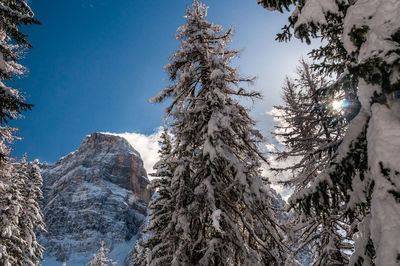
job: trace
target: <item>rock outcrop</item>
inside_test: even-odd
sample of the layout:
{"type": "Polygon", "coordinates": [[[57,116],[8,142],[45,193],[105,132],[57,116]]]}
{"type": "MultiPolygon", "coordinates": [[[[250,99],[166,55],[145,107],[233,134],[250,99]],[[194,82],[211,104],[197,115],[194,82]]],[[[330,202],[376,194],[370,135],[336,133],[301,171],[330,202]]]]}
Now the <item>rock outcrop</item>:
{"type": "Polygon", "coordinates": [[[44,180],[43,190],[44,194],[43,211],[47,228],[47,232],[40,235],[39,240],[46,249],[45,257],[54,257],[59,261],[68,261],[73,257],[80,256],[89,260],[98,247],[99,243],[103,240],[106,246],[111,249],[130,240],[136,235],[146,216],[147,205],[153,193],[146,187],[149,183],[139,154],[123,137],[100,133],[94,133],[89,136],[85,137],[78,150],[62,158],[53,165],[43,164],[42,169],[42,176],[44,180]]]}

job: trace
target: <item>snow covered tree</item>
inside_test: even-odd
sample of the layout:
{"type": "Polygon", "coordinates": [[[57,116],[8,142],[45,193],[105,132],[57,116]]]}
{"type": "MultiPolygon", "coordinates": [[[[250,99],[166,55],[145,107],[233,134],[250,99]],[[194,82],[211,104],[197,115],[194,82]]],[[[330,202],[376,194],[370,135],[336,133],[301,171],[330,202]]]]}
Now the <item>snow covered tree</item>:
{"type": "Polygon", "coordinates": [[[38,259],[43,260],[42,253],[44,249],[37,241],[35,232],[39,231],[44,232],[45,230],[45,225],[43,219],[43,215],[39,203],[43,198],[41,189],[42,183],[42,179],[37,159],[36,161],[28,163],[26,160],[26,156],[24,156],[20,163],[16,164],[16,170],[18,174],[17,179],[13,182],[17,184],[21,181],[20,187],[21,195],[23,200],[22,205],[21,216],[19,219],[21,235],[24,241],[22,246],[18,246],[22,250],[21,257],[21,261],[25,260],[25,262],[31,265],[38,265],[38,259]]]}
{"type": "Polygon", "coordinates": [[[139,242],[139,240],[138,239],[135,243],[135,246],[133,250],[132,251],[132,257],[129,262],[129,265],[138,266],[144,266],[148,265],[149,254],[150,250],[147,248],[142,246],[139,242]]]}
{"type": "Polygon", "coordinates": [[[19,163],[12,163],[9,157],[10,150],[8,146],[15,138],[14,134],[17,129],[8,127],[9,121],[20,117],[22,112],[30,110],[33,105],[25,103],[20,91],[12,88],[7,85],[16,76],[22,75],[25,71],[24,67],[17,62],[26,48],[31,48],[30,43],[26,40],[27,36],[19,31],[20,25],[39,24],[26,1],[22,0],[1,0],[0,5],[0,190],[1,194],[0,203],[0,265],[38,265],[38,259],[42,258],[43,248],[36,242],[35,230],[43,230],[44,226],[41,212],[38,203],[41,198],[40,186],[42,181],[37,163],[28,163],[24,160],[19,163]]]}
{"type": "Polygon", "coordinates": [[[175,165],[169,188],[171,195],[168,224],[159,229],[155,238],[163,238],[163,242],[154,248],[163,249],[161,253],[152,252],[150,265],[277,265],[284,260],[286,250],[273,206],[273,199],[260,177],[260,160],[264,159],[257,146],[262,140],[260,133],[252,127],[256,124],[248,115],[248,111],[235,100],[241,97],[255,98],[260,95],[255,92],[249,92],[239,86],[243,82],[250,82],[252,79],[240,77],[237,70],[228,64],[239,52],[227,49],[227,43],[231,41],[232,28],[222,33],[222,27],[206,21],[207,9],[200,1],[194,0],[193,9],[187,9],[186,19],[187,23],[178,29],[177,37],[180,41],[180,49],[176,50],[165,68],[168,72],[172,84],[164,89],[160,94],[151,100],[158,103],[169,97],[173,98],[171,105],[167,109],[167,115],[173,119],[171,126],[175,139],[170,157],[175,165]]]}
{"type": "Polygon", "coordinates": [[[22,206],[22,196],[16,184],[12,182],[11,177],[12,177],[13,165],[7,161],[4,160],[0,162],[0,173],[1,177],[0,184],[0,191],[1,195],[0,200],[0,227],[1,231],[0,240],[0,264],[5,266],[18,265],[16,253],[21,249],[17,248],[22,245],[22,239],[20,236],[19,219],[22,206]]]}
{"type": "Polygon", "coordinates": [[[302,190],[308,186],[318,173],[328,167],[336,151],[342,140],[347,127],[347,122],[345,118],[342,114],[344,107],[334,105],[341,102],[343,95],[339,95],[335,92],[326,90],[332,82],[330,78],[313,69],[309,63],[301,60],[300,65],[297,69],[297,77],[293,80],[287,78],[285,85],[283,87],[283,98],[284,105],[274,107],[277,114],[275,118],[282,123],[277,126],[274,135],[278,139],[285,145],[286,149],[282,151],[276,152],[277,160],[284,160],[290,157],[298,158],[297,162],[284,169],[274,169],[277,170],[290,170],[297,174],[287,182],[295,188],[295,193],[302,190]]]}
{"type": "Polygon", "coordinates": [[[43,215],[40,209],[39,202],[42,198],[42,193],[40,189],[42,182],[38,162],[28,163],[24,157],[21,162],[7,165],[8,169],[1,168],[8,171],[8,182],[3,182],[3,195],[0,205],[0,223],[2,228],[0,242],[0,259],[1,265],[39,265],[39,259],[42,259],[43,247],[37,242],[35,232],[38,231],[45,231],[43,219],[43,215]]]}
{"type": "MultiPolygon", "coordinates": [[[[23,111],[31,110],[32,105],[24,102],[24,99],[18,90],[7,86],[6,81],[12,81],[15,76],[21,75],[25,72],[25,68],[17,62],[24,49],[31,48],[31,44],[26,39],[26,35],[19,31],[20,25],[35,24],[40,24],[34,17],[34,14],[25,0],[5,0],[0,2],[0,80],[0,124],[1,126],[0,131],[2,144],[7,141],[8,142],[12,141],[14,129],[7,127],[7,123],[11,120],[19,117],[23,111]]],[[[2,160],[8,155],[6,147],[0,148],[0,160],[2,160]]]]}
{"type": "Polygon", "coordinates": [[[157,177],[152,182],[152,188],[156,191],[156,195],[149,205],[150,215],[150,223],[145,232],[150,234],[149,238],[144,241],[144,248],[137,248],[136,253],[141,252],[136,257],[135,265],[141,265],[148,260],[143,259],[148,256],[153,257],[165,258],[173,255],[167,253],[171,250],[165,247],[165,241],[168,235],[164,235],[165,229],[172,217],[173,209],[173,203],[171,189],[171,182],[173,174],[175,168],[172,156],[172,141],[167,126],[165,126],[159,142],[160,146],[159,155],[160,153],[160,161],[155,164],[154,168],[156,172],[150,175],[157,177]]]}
{"type": "MultiPolygon", "coordinates": [[[[317,176],[330,165],[335,153],[343,138],[348,123],[343,115],[342,107],[333,105],[332,103],[340,103],[338,92],[326,91],[332,80],[314,69],[302,59],[297,70],[297,77],[293,80],[287,79],[283,91],[284,106],[275,106],[275,119],[281,122],[276,128],[275,135],[280,142],[285,145],[285,150],[275,152],[276,160],[283,160],[293,163],[282,168],[276,168],[272,170],[283,172],[289,171],[293,176],[289,180],[281,181],[284,185],[293,187],[295,195],[308,187],[317,176]],[[326,93],[333,93],[332,96],[326,93]]],[[[347,264],[348,258],[346,251],[352,250],[345,233],[350,228],[343,214],[327,213],[322,212],[316,213],[311,210],[306,217],[301,210],[294,211],[290,217],[288,225],[295,233],[295,254],[307,246],[312,247],[314,260],[313,265],[340,265],[347,264]]]]}
{"type": "Polygon", "coordinates": [[[350,265],[397,265],[400,261],[400,180],[400,114],[400,15],[400,2],[396,0],[357,0],[351,1],[335,0],[257,0],[266,8],[282,11],[293,3],[296,7],[282,33],[277,36],[280,41],[289,40],[294,32],[295,36],[309,42],[314,38],[326,40],[321,47],[312,51],[311,56],[321,62],[315,66],[323,73],[338,73],[337,86],[345,91],[347,82],[355,85],[361,108],[357,115],[351,122],[331,167],[320,174],[311,185],[293,197],[291,203],[307,211],[311,208],[316,212],[333,211],[344,209],[349,219],[358,227],[354,229],[355,251],[350,260],[350,265]]]}
{"type": "Polygon", "coordinates": [[[110,251],[110,250],[104,247],[104,241],[101,241],[100,246],[100,247],[97,253],[93,255],[93,259],[88,263],[87,262],[86,266],[114,266],[118,263],[117,262],[113,262],[113,260],[108,258],[107,256],[110,251]]]}

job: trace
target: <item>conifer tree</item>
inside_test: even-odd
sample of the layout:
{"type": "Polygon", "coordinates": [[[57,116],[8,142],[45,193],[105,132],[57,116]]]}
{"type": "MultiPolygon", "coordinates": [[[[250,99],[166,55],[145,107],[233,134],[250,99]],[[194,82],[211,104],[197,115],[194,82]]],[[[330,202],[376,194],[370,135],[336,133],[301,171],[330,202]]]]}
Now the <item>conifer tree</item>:
{"type": "Polygon", "coordinates": [[[171,181],[175,167],[172,155],[172,141],[167,126],[164,126],[164,130],[160,137],[160,148],[159,152],[161,160],[154,165],[155,173],[151,174],[155,178],[152,182],[152,187],[156,194],[155,198],[149,203],[150,217],[150,223],[145,232],[150,234],[149,238],[144,241],[144,247],[142,248],[136,247],[136,265],[144,265],[147,261],[147,256],[158,258],[168,258],[173,254],[168,254],[169,250],[166,246],[165,240],[170,236],[163,234],[165,233],[165,229],[172,217],[173,203],[171,189],[171,181]]]}
{"type": "Polygon", "coordinates": [[[23,241],[19,224],[20,211],[22,210],[22,196],[17,184],[13,182],[12,177],[13,165],[6,160],[2,160],[0,163],[0,173],[2,180],[0,180],[0,194],[1,192],[0,202],[0,264],[5,266],[18,265],[18,252],[23,241]]]}
{"type": "Polygon", "coordinates": [[[29,164],[23,161],[19,164],[11,161],[9,157],[10,149],[8,145],[15,139],[14,133],[17,129],[8,127],[9,121],[20,117],[22,112],[30,110],[33,105],[25,103],[23,97],[18,89],[10,88],[9,84],[15,76],[23,75],[25,68],[17,62],[24,50],[31,47],[24,34],[18,30],[22,25],[39,24],[29,6],[25,0],[2,0],[0,4],[0,190],[1,194],[0,201],[0,265],[38,265],[37,259],[41,259],[43,249],[36,241],[34,230],[43,230],[43,223],[38,203],[41,195],[39,186],[41,182],[40,173],[36,164],[29,164]]]}
{"type": "MultiPolygon", "coordinates": [[[[309,64],[302,60],[297,70],[297,77],[293,80],[287,79],[283,91],[283,106],[275,106],[276,119],[282,123],[276,129],[275,135],[285,146],[285,150],[275,152],[277,161],[292,158],[293,163],[283,168],[272,169],[278,171],[290,171],[293,177],[288,180],[282,182],[283,184],[294,188],[295,195],[308,187],[317,176],[330,165],[334,155],[343,138],[347,125],[346,119],[343,117],[341,108],[334,109],[332,105],[333,100],[337,101],[340,96],[335,93],[331,95],[325,93],[333,92],[324,90],[331,84],[331,79],[311,68],[309,64]]],[[[348,256],[346,252],[351,251],[350,239],[346,238],[345,232],[350,228],[343,214],[327,213],[316,213],[310,210],[309,217],[302,216],[302,212],[293,211],[288,222],[289,226],[296,234],[294,255],[305,247],[310,247],[314,258],[313,265],[343,265],[348,263],[348,256]]]]}
{"type": "Polygon", "coordinates": [[[238,54],[238,50],[231,50],[226,47],[231,40],[232,29],[222,33],[222,27],[206,21],[207,9],[200,1],[194,0],[193,9],[187,9],[186,19],[187,23],[178,29],[177,37],[180,41],[180,48],[174,52],[170,62],[165,68],[168,72],[172,84],[151,100],[158,103],[169,97],[173,98],[172,103],[167,109],[167,115],[173,119],[171,126],[175,140],[171,156],[175,165],[169,189],[171,194],[170,219],[157,233],[163,236],[163,254],[156,254],[153,250],[150,265],[277,265],[283,261],[286,249],[283,243],[283,238],[277,224],[276,214],[272,204],[273,198],[260,179],[260,160],[264,159],[256,145],[263,140],[261,134],[254,128],[255,122],[249,117],[246,109],[235,100],[241,97],[254,98],[260,95],[255,92],[248,92],[239,85],[243,82],[250,82],[252,79],[240,77],[237,70],[228,64],[238,54]]]}
{"type": "Polygon", "coordinates": [[[326,90],[332,82],[332,79],[312,68],[310,64],[301,59],[295,80],[287,78],[286,82],[282,89],[284,105],[274,107],[277,114],[275,118],[279,121],[281,121],[281,125],[276,126],[275,137],[285,145],[286,149],[277,153],[277,160],[287,159],[289,157],[297,157],[297,162],[285,169],[275,169],[278,170],[289,170],[296,172],[296,176],[288,182],[295,187],[295,193],[304,189],[315,177],[319,173],[329,165],[334,155],[344,136],[347,126],[347,122],[345,118],[342,114],[344,107],[339,105],[336,110],[333,105],[335,102],[340,103],[344,96],[332,91],[326,90]]]}
{"type": "Polygon", "coordinates": [[[42,182],[38,162],[28,163],[25,156],[19,163],[9,164],[9,170],[12,175],[8,177],[9,182],[4,182],[3,187],[5,190],[0,205],[0,214],[2,218],[0,221],[2,230],[0,241],[0,261],[2,265],[39,265],[39,260],[43,259],[42,254],[44,249],[37,241],[35,232],[40,231],[45,231],[43,219],[43,215],[40,209],[39,202],[42,198],[42,193],[40,189],[42,182]]]}
{"type": "Polygon", "coordinates": [[[301,208],[306,212],[312,209],[316,212],[335,212],[344,209],[348,218],[353,221],[354,230],[355,250],[350,261],[350,265],[398,265],[400,256],[400,175],[400,159],[398,155],[400,151],[400,109],[399,94],[400,76],[399,72],[400,64],[400,2],[396,0],[357,0],[353,1],[331,0],[257,0],[266,8],[282,11],[292,3],[297,7],[289,18],[289,23],[277,37],[282,41],[288,40],[294,35],[308,42],[313,38],[320,38],[326,40],[321,47],[312,51],[311,55],[322,63],[315,65],[322,73],[338,73],[336,87],[346,92],[349,83],[357,88],[358,99],[361,103],[361,108],[357,115],[351,122],[333,163],[329,169],[323,172],[319,176],[310,186],[294,197],[291,203],[301,208]]]}
{"type": "Polygon", "coordinates": [[[100,246],[100,247],[97,253],[93,255],[93,259],[88,263],[87,262],[86,266],[115,266],[117,263],[107,257],[107,256],[110,251],[110,250],[104,247],[104,241],[101,241],[100,246]]]}
{"type": "MultiPolygon", "coordinates": [[[[0,2],[0,80],[0,121],[1,129],[0,131],[2,143],[12,141],[14,129],[7,127],[7,123],[11,120],[19,117],[23,111],[31,110],[32,105],[24,102],[24,99],[19,90],[9,87],[5,82],[12,81],[15,76],[21,75],[25,72],[25,68],[17,62],[24,49],[33,47],[26,39],[26,35],[19,31],[20,25],[36,24],[40,23],[34,18],[34,14],[25,0],[5,0],[0,2]]],[[[3,146],[0,150],[0,160],[4,159],[7,154],[7,148],[3,146]]]]}
{"type": "Polygon", "coordinates": [[[43,182],[37,160],[29,163],[26,160],[26,155],[16,167],[18,174],[17,179],[13,182],[18,183],[22,180],[20,189],[23,200],[22,205],[21,216],[19,219],[21,235],[24,241],[24,245],[19,247],[22,251],[21,256],[21,261],[26,260],[28,264],[35,265],[39,265],[38,259],[43,260],[42,253],[44,249],[37,241],[35,232],[45,232],[45,227],[43,215],[39,205],[39,203],[43,198],[41,188],[43,182]]]}
{"type": "Polygon", "coordinates": [[[139,240],[138,239],[135,243],[135,246],[133,250],[132,251],[132,256],[129,262],[129,265],[136,266],[144,266],[148,265],[149,254],[150,250],[148,248],[144,247],[141,245],[139,240]]]}

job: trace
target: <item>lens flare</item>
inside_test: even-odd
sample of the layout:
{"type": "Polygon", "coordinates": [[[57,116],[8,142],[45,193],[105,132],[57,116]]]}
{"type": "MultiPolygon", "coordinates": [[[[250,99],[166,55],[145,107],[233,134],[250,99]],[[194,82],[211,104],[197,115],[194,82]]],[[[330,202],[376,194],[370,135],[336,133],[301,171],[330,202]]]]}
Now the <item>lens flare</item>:
{"type": "Polygon", "coordinates": [[[343,104],[344,104],[342,100],[334,100],[331,104],[333,109],[336,111],[341,111],[343,108],[343,104]]]}

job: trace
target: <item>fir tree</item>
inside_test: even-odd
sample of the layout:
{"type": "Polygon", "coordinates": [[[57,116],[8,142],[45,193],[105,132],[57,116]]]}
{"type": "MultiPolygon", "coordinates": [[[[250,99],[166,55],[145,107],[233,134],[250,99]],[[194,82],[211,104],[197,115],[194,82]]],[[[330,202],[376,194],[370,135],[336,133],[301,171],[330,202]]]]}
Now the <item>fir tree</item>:
{"type": "Polygon", "coordinates": [[[149,203],[150,217],[150,223],[146,230],[146,232],[150,234],[149,239],[144,241],[144,248],[136,248],[136,255],[137,265],[141,265],[148,260],[143,259],[149,255],[150,257],[161,258],[160,263],[165,259],[167,260],[172,254],[168,253],[169,249],[165,247],[165,239],[170,236],[164,234],[165,229],[172,217],[173,203],[171,189],[171,181],[175,167],[173,159],[171,155],[172,151],[172,141],[167,127],[165,126],[159,142],[160,146],[159,155],[160,153],[160,161],[155,164],[154,168],[156,172],[150,175],[156,177],[152,182],[152,186],[157,196],[149,203]]]}
{"type": "Polygon", "coordinates": [[[87,262],[86,266],[115,266],[117,263],[107,257],[107,256],[110,251],[110,250],[104,247],[104,241],[101,241],[100,246],[100,247],[97,253],[93,255],[93,259],[88,263],[87,262]]]}
{"type": "Polygon", "coordinates": [[[9,182],[3,183],[5,189],[4,196],[0,205],[2,231],[0,241],[0,262],[4,265],[39,265],[39,260],[43,259],[42,254],[44,249],[37,241],[35,232],[40,231],[45,231],[43,219],[43,215],[40,209],[39,202],[42,198],[42,193],[40,189],[42,182],[38,162],[28,163],[25,156],[20,162],[8,165],[11,176],[8,177],[9,182]]]}
{"type": "Polygon", "coordinates": [[[135,246],[133,250],[132,251],[132,257],[129,262],[129,265],[138,266],[144,266],[148,265],[149,253],[150,252],[148,248],[144,247],[140,244],[139,240],[138,239],[135,243],[135,246]]]}
{"type": "Polygon", "coordinates": [[[43,248],[36,242],[35,230],[43,230],[44,225],[38,203],[41,198],[40,186],[41,182],[40,172],[37,163],[28,163],[24,160],[20,163],[12,163],[9,157],[10,149],[7,145],[15,139],[14,133],[17,129],[8,127],[9,121],[20,117],[22,112],[30,110],[32,105],[24,102],[24,98],[18,90],[8,86],[15,76],[23,75],[25,68],[17,62],[24,50],[32,47],[26,39],[27,36],[18,30],[22,25],[39,24],[26,1],[22,0],[5,0],[0,2],[0,119],[0,191],[2,195],[0,199],[0,265],[38,265],[38,259],[41,259],[43,248]]]}
{"type": "MultiPolygon", "coordinates": [[[[16,130],[6,126],[9,121],[19,117],[22,112],[31,109],[32,105],[24,102],[24,99],[19,91],[6,85],[5,81],[12,81],[15,76],[21,75],[25,72],[25,68],[17,62],[24,49],[33,47],[26,39],[26,35],[19,31],[20,25],[36,24],[40,23],[34,18],[34,14],[25,0],[5,0],[0,2],[0,20],[1,24],[0,31],[0,105],[0,120],[2,141],[13,141],[12,133],[16,130]]],[[[4,148],[0,150],[0,159],[2,160],[7,156],[7,152],[4,148]]]]}
{"type": "MultiPolygon", "coordinates": [[[[275,171],[290,171],[293,177],[286,181],[280,181],[285,185],[293,187],[295,195],[307,188],[318,175],[329,166],[337,149],[343,138],[347,125],[346,119],[343,117],[341,108],[336,110],[332,105],[333,100],[337,101],[340,96],[335,93],[329,95],[326,89],[332,81],[331,79],[311,68],[309,64],[302,60],[297,70],[297,77],[293,80],[287,79],[286,84],[283,88],[283,106],[275,106],[276,119],[281,122],[274,134],[285,146],[284,150],[275,153],[277,161],[290,159],[295,162],[283,168],[276,168],[275,171]]],[[[308,246],[312,248],[314,260],[313,265],[342,265],[348,263],[348,256],[346,252],[351,251],[351,247],[345,233],[350,228],[343,214],[327,213],[316,213],[311,210],[307,213],[309,217],[304,216],[301,212],[293,212],[289,221],[289,227],[296,232],[295,243],[296,248],[294,254],[308,246]]]]}
{"type": "Polygon", "coordinates": [[[173,118],[172,131],[175,137],[172,153],[169,157],[173,159],[175,166],[169,187],[171,195],[169,210],[171,219],[156,233],[164,237],[162,255],[152,251],[151,265],[256,265],[261,264],[276,265],[283,261],[286,248],[282,244],[283,238],[277,224],[275,211],[272,205],[273,198],[260,179],[260,161],[263,157],[258,149],[257,144],[262,141],[262,137],[258,131],[253,128],[255,123],[248,115],[247,110],[234,99],[240,97],[257,98],[259,93],[249,92],[239,86],[243,82],[250,82],[251,79],[240,77],[236,69],[232,68],[228,63],[238,54],[237,50],[230,50],[226,47],[232,33],[232,29],[222,33],[222,27],[206,21],[207,10],[204,5],[195,0],[192,10],[187,9],[186,24],[178,29],[177,37],[180,41],[181,45],[171,58],[171,62],[165,67],[173,84],[164,89],[159,95],[151,100],[158,103],[169,97],[173,98],[172,104],[167,109],[167,115],[173,118]]]}
{"type": "Polygon", "coordinates": [[[0,162],[0,173],[1,177],[0,184],[0,192],[2,196],[0,198],[0,227],[1,231],[0,238],[0,264],[5,266],[18,265],[18,252],[23,241],[19,224],[20,211],[22,210],[22,196],[18,184],[13,183],[11,179],[13,169],[13,165],[7,161],[4,160],[0,162]]]}
{"type": "Polygon", "coordinates": [[[21,262],[24,257],[28,264],[35,265],[39,265],[38,259],[43,260],[42,253],[44,249],[37,241],[35,232],[45,232],[45,225],[43,219],[43,215],[39,205],[39,202],[43,199],[42,192],[40,188],[42,185],[42,179],[37,159],[33,162],[29,163],[26,160],[26,156],[24,156],[20,163],[15,166],[18,173],[17,179],[13,182],[17,183],[22,180],[20,190],[23,198],[21,216],[19,219],[21,231],[21,236],[24,240],[24,245],[20,247],[22,251],[21,262]]]}
{"type": "Polygon", "coordinates": [[[400,174],[400,160],[398,156],[400,149],[399,135],[400,129],[400,109],[399,94],[400,76],[399,72],[400,64],[400,2],[396,0],[369,0],[361,1],[323,0],[319,1],[311,0],[258,0],[266,8],[282,11],[292,3],[297,7],[289,19],[289,23],[277,37],[282,41],[290,40],[292,34],[308,42],[313,38],[320,38],[326,40],[323,46],[312,51],[311,55],[322,62],[315,66],[323,73],[338,74],[336,89],[347,90],[349,84],[357,88],[357,95],[362,107],[356,116],[351,122],[333,163],[329,169],[322,172],[310,186],[294,197],[292,203],[306,211],[312,209],[317,213],[345,211],[348,218],[353,221],[354,230],[355,250],[350,261],[350,265],[398,265],[400,256],[400,174]]]}

